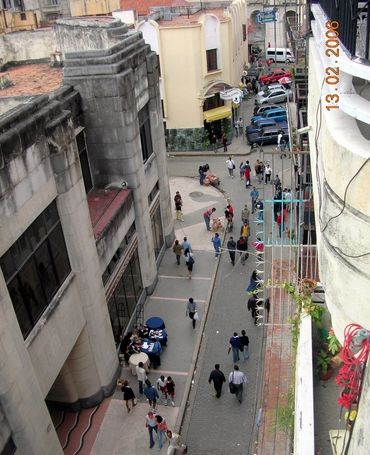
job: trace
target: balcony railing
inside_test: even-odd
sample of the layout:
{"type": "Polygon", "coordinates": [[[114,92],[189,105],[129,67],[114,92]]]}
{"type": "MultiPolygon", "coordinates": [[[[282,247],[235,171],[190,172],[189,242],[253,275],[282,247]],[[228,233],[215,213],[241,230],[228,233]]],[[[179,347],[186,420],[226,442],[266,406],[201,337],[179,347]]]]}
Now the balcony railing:
{"type": "Polygon", "coordinates": [[[365,63],[369,64],[369,51],[370,23],[369,19],[370,15],[370,2],[361,0],[311,0],[311,4],[315,3],[319,4],[326,14],[329,20],[337,20],[339,23],[339,38],[342,44],[347,50],[351,57],[360,57],[365,63]]]}

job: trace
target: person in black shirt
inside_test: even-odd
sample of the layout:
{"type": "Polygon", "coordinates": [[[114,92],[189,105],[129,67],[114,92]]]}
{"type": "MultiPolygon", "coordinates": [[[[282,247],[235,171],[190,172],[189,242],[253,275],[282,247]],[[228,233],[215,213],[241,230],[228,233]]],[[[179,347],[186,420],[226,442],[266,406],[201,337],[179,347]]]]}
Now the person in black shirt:
{"type": "Polygon", "coordinates": [[[220,365],[219,364],[215,364],[215,368],[210,374],[208,381],[210,385],[212,381],[216,392],[216,397],[219,398],[221,397],[223,383],[227,381],[223,373],[220,369],[220,365]]]}

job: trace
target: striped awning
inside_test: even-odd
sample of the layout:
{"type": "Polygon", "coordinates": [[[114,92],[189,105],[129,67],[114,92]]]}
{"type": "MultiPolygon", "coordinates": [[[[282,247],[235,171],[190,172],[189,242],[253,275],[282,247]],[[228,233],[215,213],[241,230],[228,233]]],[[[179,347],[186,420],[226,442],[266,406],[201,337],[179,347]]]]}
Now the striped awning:
{"type": "Polygon", "coordinates": [[[226,118],[227,118],[231,117],[232,113],[230,107],[222,106],[217,108],[216,108],[203,112],[204,120],[209,123],[226,118]]]}

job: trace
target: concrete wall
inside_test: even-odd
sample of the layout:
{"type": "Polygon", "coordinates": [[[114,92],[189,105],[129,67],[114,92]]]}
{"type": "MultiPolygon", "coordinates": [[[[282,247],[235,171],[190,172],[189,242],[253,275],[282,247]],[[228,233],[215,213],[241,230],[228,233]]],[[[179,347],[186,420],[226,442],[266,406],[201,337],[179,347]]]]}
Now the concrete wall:
{"type": "Polygon", "coordinates": [[[368,291],[370,284],[370,256],[356,257],[369,250],[370,240],[370,201],[368,195],[370,176],[370,165],[365,165],[348,187],[349,182],[370,155],[370,143],[361,134],[354,119],[343,113],[338,109],[328,111],[324,108],[321,109],[321,119],[316,113],[321,91],[322,78],[324,73],[314,42],[310,40],[309,67],[309,96],[308,123],[313,128],[310,133],[311,157],[311,167],[313,175],[315,202],[315,209],[320,267],[320,278],[324,284],[327,304],[331,314],[336,335],[342,341],[344,327],[351,322],[356,322],[370,329],[370,312],[368,306],[364,304],[368,299],[368,291]],[[320,125],[317,150],[315,146],[315,134],[320,125]],[[345,193],[347,186],[346,203],[343,211],[345,193]],[[331,221],[328,219],[342,213],[331,221]]]}
{"type": "Polygon", "coordinates": [[[56,51],[58,47],[55,34],[52,28],[40,29],[29,31],[25,31],[0,35],[0,54],[3,59],[2,64],[13,62],[30,61],[28,60],[50,59],[50,54],[56,51]]]}
{"type": "MultiPolygon", "coordinates": [[[[56,435],[44,400],[61,369],[69,366],[76,394],[71,393],[69,384],[64,383],[63,394],[52,396],[57,401],[63,401],[68,397],[87,406],[100,402],[114,388],[118,365],[97,255],[78,156],[71,113],[63,109],[67,103],[58,101],[58,96],[45,95],[26,106],[15,110],[2,118],[0,186],[1,190],[0,199],[0,257],[4,254],[23,232],[50,203],[55,197],[72,271],[24,342],[3,275],[0,271],[1,304],[0,331],[0,395],[4,412],[14,435],[14,440],[21,453],[37,454],[44,453],[61,453],[60,444],[56,435]]],[[[59,98],[71,97],[71,89],[60,89],[59,98]]]]}

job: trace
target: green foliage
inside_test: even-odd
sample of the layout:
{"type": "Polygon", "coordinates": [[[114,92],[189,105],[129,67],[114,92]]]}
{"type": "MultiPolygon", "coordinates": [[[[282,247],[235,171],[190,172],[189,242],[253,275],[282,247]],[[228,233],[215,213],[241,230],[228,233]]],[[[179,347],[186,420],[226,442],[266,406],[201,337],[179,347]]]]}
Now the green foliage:
{"type": "MultiPolygon", "coordinates": [[[[293,434],[294,424],[294,389],[295,388],[291,387],[287,395],[285,395],[287,398],[287,404],[284,406],[280,406],[277,408],[276,423],[276,427],[281,430],[289,434],[293,434]]],[[[284,394],[283,397],[284,399],[284,394]]]]}
{"type": "Polygon", "coordinates": [[[321,371],[323,375],[326,375],[331,363],[331,357],[327,351],[323,349],[321,349],[317,356],[316,361],[317,370],[320,372],[321,371]]]}
{"type": "Polygon", "coordinates": [[[328,337],[327,335],[328,347],[328,351],[334,356],[339,353],[341,349],[341,345],[336,336],[335,335],[333,330],[330,330],[329,333],[328,337]]]}

